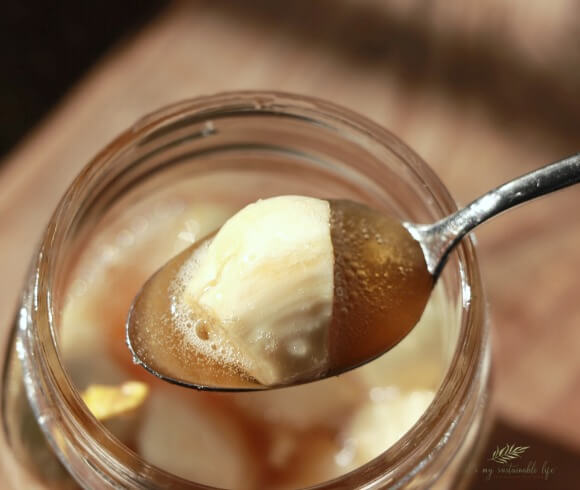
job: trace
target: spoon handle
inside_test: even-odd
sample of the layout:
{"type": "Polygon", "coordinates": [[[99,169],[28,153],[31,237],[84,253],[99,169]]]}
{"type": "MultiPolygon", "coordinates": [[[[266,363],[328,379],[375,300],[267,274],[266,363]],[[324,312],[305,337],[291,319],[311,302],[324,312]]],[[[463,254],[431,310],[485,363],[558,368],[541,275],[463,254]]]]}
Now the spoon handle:
{"type": "Polygon", "coordinates": [[[459,241],[476,226],[494,216],[517,205],[543,195],[580,182],[580,153],[548,165],[517,178],[483,195],[455,213],[431,225],[423,225],[405,224],[413,237],[421,244],[429,272],[437,278],[450,252],[459,241]]]}

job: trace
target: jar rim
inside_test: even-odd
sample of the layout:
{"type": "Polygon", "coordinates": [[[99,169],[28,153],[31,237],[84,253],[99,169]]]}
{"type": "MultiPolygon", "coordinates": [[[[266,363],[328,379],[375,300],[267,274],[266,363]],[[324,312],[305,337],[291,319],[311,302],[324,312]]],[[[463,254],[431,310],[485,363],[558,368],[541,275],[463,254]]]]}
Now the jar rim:
{"type": "MultiPolygon", "coordinates": [[[[88,411],[71,381],[61,360],[54,325],[51,272],[54,268],[54,255],[49,252],[60,243],[64,222],[73,218],[74,212],[70,205],[84,189],[83,182],[92,177],[131,142],[143,137],[172,120],[189,114],[203,118],[240,111],[256,111],[266,113],[307,113],[315,119],[317,115],[336,120],[352,129],[363,133],[396,154],[429,190],[434,201],[443,213],[450,214],[458,208],[444,185],[430,167],[411,149],[390,132],[363,116],[333,103],[312,97],[279,92],[239,91],[195,98],[164,107],[141,118],[102,150],[80,173],[69,187],[57,207],[42,239],[28,291],[29,313],[20,322],[20,340],[23,347],[22,359],[25,376],[32,381],[26,384],[29,399],[37,417],[41,415],[44,404],[40,396],[49,396],[64,413],[61,421],[67,425],[61,429],[68,432],[85,448],[97,442],[100,455],[108,460],[107,469],[116,468],[122,474],[125,466],[146,468],[148,478],[157,477],[162,481],[190,488],[214,488],[191,482],[187,482],[147,463],[105,431],[88,411]],[[43,323],[47,328],[36,328],[43,323]],[[81,435],[78,426],[85,430],[81,435]]],[[[457,424],[449,412],[460,414],[471,394],[470,381],[484,357],[481,350],[487,336],[480,274],[474,247],[470,238],[466,238],[457,247],[462,303],[460,329],[453,357],[434,399],[417,423],[392,446],[375,459],[338,478],[311,487],[321,489],[344,485],[357,474],[365,474],[369,484],[378,484],[411,476],[423,467],[426,459],[432,458],[457,424]],[[466,368],[458,369],[465,351],[474,353],[474,362],[466,368]],[[420,450],[413,444],[414,440],[430,441],[420,450]],[[384,461],[391,461],[391,470],[385,474],[384,461]]],[[[58,454],[63,450],[43,425],[44,431],[58,454]]]]}

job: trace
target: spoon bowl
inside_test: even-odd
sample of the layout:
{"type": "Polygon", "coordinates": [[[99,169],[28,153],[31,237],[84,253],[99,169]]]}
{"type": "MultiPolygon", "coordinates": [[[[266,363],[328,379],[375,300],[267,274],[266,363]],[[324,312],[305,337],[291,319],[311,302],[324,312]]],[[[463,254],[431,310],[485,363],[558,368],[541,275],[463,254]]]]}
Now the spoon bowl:
{"type": "MultiPolygon", "coordinates": [[[[127,320],[126,339],[135,361],[160,378],[173,383],[200,389],[225,390],[246,390],[272,388],[304,383],[343,373],[379,356],[402,340],[420,319],[433,285],[420,246],[399,220],[348,200],[329,200],[329,232],[333,255],[332,268],[332,311],[327,329],[321,328],[319,332],[308,329],[306,334],[277,340],[278,347],[263,345],[265,350],[276,349],[273,354],[298,375],[263,383],[230,362],[233,356],[220,356],[220,345],[223,349],[228,336],[222,331],[214,335],[216,319],[204,316],[204,308],[190,309],[185,298],[185,285],[181,273],[196,263],[197,254],[210,246],[216,237],[215,233],[190,246],[157,271],[145,284],[134,301],[127,320]],[[311,367],[310,359],[318,359],[317,348],[321,343],[325,346],[326,358],[322,366],[311,367]],[[293,347],[306,348],[312,342],[311,349],[303,356],[294,354],[293,347]],[[208,344],[217,352],[208,351],[208,344]]],[[[294,296],[294,322],[312,322],[311,309],[315,312],[324,306],[317,302],[310,304],[308,295],[290,290],[289,294],[294,296]]],[[[306,264],[302,255],[293,267],[313,269],[317,265],[311,261],[306,264]]],[[[236,283],[236,290],[240,288],[245,303],[252,294],[245,290],[249,285],[236,283]]],[[[246,355],[251,357],[256,350],[251,340],[246,355]]],[[[279,321],[287,323],[287,312],[279,321]]],[[[276,280],[289,281],[284,274],[276,280]]],[[[317,282],[319,276],[306,276],[317,282]]],[[[250,233],[257,233],[254,223],[250,233]]],[[[274,295],[274,301],[285,299],[274,295]]],[[[276,329],[283,328],[274,320],[276,329]]],[[[298,287],[307,287],[301,280],[298,287]]],[[[268,265],[261,264],[261,269],[267,269],[268,265]]],[[[228,249],[232,242],[226,240],[228,249]]]]}
{"type": "Polygon", "coordinates": [[[335,251],[335,294],[340,287],[342,304],[334,302],[330,331],[330,361],[327,369],[309,378],[302,378],[279,384],[262,384],[242,370],[222,363],[210,356],[202,354],[184,339],[184,334],[174,326],[173,311],[175,307],[174,280],[182,267],[203,243],[213,239],[214,234],[193,245],[172,259],[147,281],[133,303],[126,325],[126,340],[135,362],[163,380],[191,388],[218,391],[245,391],[269,389],[313,381],[342,373],[372,360],[390,349],[409,333],[419,319],[450,252],[465,235],[482,222],[512,207],[537,197],[580,182],[580,153],[520,177],[487,193],[464,208],[436,223],[427,225],[402,222],[350,201],[330,201],[332,240],[335,251]],[[377,278],[369,284],[369,273],[377,278]],[[365,261],[365,267],[358,266],[365,261]]]}

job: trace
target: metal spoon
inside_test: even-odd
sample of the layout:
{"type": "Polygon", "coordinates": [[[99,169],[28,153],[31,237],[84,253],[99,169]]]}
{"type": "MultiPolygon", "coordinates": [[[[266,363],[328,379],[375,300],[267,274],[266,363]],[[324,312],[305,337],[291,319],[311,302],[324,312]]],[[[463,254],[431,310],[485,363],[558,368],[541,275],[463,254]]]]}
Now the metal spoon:
{"type": "MultiPolygon", "coordinates": [[[[580,182],[580,153],[517,178],[485,194],[457,212],[433,224],[402,223],[359,204],[348,201],[330,201],[334,219],[339,225],[332,227],[336,262],[347,268],[350,258],[372,257],[370,266],[377,276],[388,277],[384,282],[377,281],[372,294],[346,296],[350,312],[344,316],[334,307],[330,330],[332,346],[329,367],[323,374],[312,379],[301,379],[298,384],[336,375],[370,361],[390,349],[410,332],[420,317],[434,285],[455,245],[477,225],[498,214],[521,203],[580,182]],[[362,223],[372,228],[376,240],[344,241],[341,236],[352,236],[353,231],[344,226],[344,215],[348,215],[349,222],[362,223]],[[355,250],[346,250],[346,245],[353,246],[355,250]]],[[[269,389],[281,386],[265,386],[241,371],[224,366],[212,358],[197,352],[183,340],[182,335],[172,322],[171,284],[182,266],[200,244],[199,241],[172,259],[148,280],[134,301],[126,323],[126,341],[135,362],[165,381],[196,389],[220,391],[244,391],[269,389]]],[[[335,292],[337,281],[354,290],[368,286],[352,275],[348,277],[335,274],[335,292]]]]}

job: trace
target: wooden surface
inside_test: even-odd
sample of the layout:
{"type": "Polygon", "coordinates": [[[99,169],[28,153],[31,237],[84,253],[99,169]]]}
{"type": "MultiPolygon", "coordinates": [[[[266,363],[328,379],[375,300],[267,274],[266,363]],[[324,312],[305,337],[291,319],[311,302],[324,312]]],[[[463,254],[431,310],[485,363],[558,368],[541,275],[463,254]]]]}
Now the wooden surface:
{"type": "MultiPolygon", "coordinates": [[[[236,89],[275,89],[319,96],[344,105],[375,120],[397,134],[433,166],[459,202],[464,203],[492,187],[536,167],[580,150],[580,52],[578,48],[579,16],[570,14],[578,7],[573,0],[541,2],[487,0],[476,7],[462,2],[420,2],[328,1],[264,2],[177,2],[141,32],[109,53],[0,167],[0,272],[0,323],[5,336],[24,274],[35,244],[57,200],[76,173],[108,141],[142,115],[165,104],[203,94],[236,89]]],[[[511,480],[506,488],[574,488],[580,479],[580,341],[580,188],[572,188],[528,205],[493,221],[478,231],[479,253],[493,320],[495,424],[490,448],[507,443],[530,445],[540,466],[547,460],[556,470],[547,481],[511,480]]],[[[504,488],[506,481],[486,481],[479,473],[474,488],[504,488]]]]}

